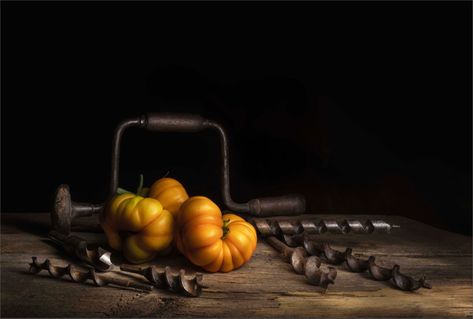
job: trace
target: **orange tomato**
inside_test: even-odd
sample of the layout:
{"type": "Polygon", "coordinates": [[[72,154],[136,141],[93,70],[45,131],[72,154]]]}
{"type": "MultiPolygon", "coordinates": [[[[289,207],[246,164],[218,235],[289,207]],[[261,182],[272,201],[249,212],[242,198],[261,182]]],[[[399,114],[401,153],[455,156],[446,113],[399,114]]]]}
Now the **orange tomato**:
{"type": "Polygon", "coordinates": [[[157,200],[162,204],[163,208],[170,212],[175,219],[183,202],[189,198],[188,194],[182,184],[176,180],[172,178],[161,178],[152,184],[150,188],[148,196],[157,200]]]}
{"type": "Polygon", "coordinates": [[[240,267],[250,260],[256,248],[257,240],[256,231],[253,226],[240,217],[234,214],[222,214],[218,206],[209,199],[202,196],[194,196],[185,201],[181,206],[177,221],[177,235],[176,233],[177,248],[194,264],[210,272],[228,272],[240,267]]]}
{"type": "Polygon", "coordinates": [[[126,193],[116,196],[108,203],[106,208],[100,216],[100,223],[106,235],[109,244],[114,250],[123,251],[124,256],[129,262],[138,264],[152,260],[158,253],[167,249],[170,245],[173,239],[174,220],[172,214],[163,208],[160,202],[152,198],[146,198],[130,193],[126,193]]]}

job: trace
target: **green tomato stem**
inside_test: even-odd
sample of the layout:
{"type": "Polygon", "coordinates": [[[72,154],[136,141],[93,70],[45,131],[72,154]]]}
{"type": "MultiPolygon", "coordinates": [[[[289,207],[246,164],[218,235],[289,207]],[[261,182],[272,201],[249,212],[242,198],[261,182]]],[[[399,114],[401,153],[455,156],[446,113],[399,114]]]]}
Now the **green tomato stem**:
{"type": "Polygon", "coordinates": [[[127,193],[131,193],[131,192],[125,189],[118,187],[116,193],[119,195],[127,193]]]}
{"type": "Polygon", "coordinates": [[[223,220],[223,227],[222,225],[223,234],[222,239],[225,239],[227,235],[230,231],[229,227],[228,226],[229,222],[230,224],[230,219],[226,219],[228,220],[223,220]]]}
{"type": "Polygon", "coordinates": [[[141,194],[141,192],[143,188],[144,179],[143,174],[140,174],[140,180],[138,188],[136,194],[139,194],[137,195],[141,194]]]}
{"type": "MultiPolygon", "coordinates": [[[[136,195],[142,196],[146,196],[148,192],[149,191],[143,188],[144,179],[143,174],[140,174],[140,180],[136,193],[136,195]]],[[[121,187],[118,187],[116,193],[119,195],[127,193],[133,193],[121,187]]]]}
{"type": "Polygon", "coordinates": [[[143,187],[140,193],[136,195],[138,195],[143,197],[147,197],[149,192],[149,188],[143,187]]]}

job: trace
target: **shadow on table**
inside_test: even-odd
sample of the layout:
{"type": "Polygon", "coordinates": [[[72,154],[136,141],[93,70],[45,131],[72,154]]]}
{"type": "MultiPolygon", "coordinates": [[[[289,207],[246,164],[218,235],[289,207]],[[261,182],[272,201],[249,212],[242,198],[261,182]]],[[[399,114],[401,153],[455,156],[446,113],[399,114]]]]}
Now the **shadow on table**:
{"type": "Polygon", "coordinates": [[[31,214],[26,215],[19,213],[17,214],[9,214],[8,218],[4,218],[2,214],[1,224],[2,222],[2,232],[8,233],[8,226],[13,226],[12,229],[16,228],[20,231],[33,234],[38,236],[42,236],[46,237],[51,228],[51,226],[48,220],[41,219],[41,216],[35,216],[31,214]]]}

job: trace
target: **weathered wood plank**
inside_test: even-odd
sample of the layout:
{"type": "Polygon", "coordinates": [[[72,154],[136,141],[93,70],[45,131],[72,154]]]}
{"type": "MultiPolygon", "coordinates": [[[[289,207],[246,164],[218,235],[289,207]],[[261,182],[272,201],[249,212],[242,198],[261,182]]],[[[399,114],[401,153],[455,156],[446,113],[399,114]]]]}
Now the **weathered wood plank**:
{"type": "MultiPolygon", "coordinates": [[[[233,317],[237,316],[262,317],[315,317],[319,316],[332,317],[360,316],[367,317],[444,316],[464,317],[473,315],[472,295],[471,238],[446,232],[411,220],[395,216],[377,216],[402,227],[390,234],[356,235],[321,235],[320,239],[335,243],[333,247],[353,246],[355,254],[376,255],[379,263],[388,266],[397,263],[401,265],[402,272],[416,277],[425,274],[433,286],[432,290],[422,289],[413,293],[393,289],[389,283],[370,280],[366,274],[354,274],[340,268],[335,285],[330,286],[327,294],[322,294],[320,289],[306,283],[304,277],[293,273],[290,265],[282,261],[274,250],[261,240],[251,261],[239,270],[224,274],[204,274],[204,283],[209,286],[199,298],[185,298],[164,290],[156,290],[149,294],[129,290],[72,283],[64,279],[51,279],[47,273],[32,275],[27,273],[27,264],[34,254],[41,261],[48,258],[62,265],[72,261],[47,242],[45,237],[50,226],[47,214],[2,214],[1,255],[1,313],[2,317],[159,317],[199,316],[204,317],[233,317]]],[[[156,260],[156,264],[167,264],[193,271],[200,271],[181,256],[168,256],[156,260]]],[[[103,234],[79,234],[91,240],[104,241],[103,234]]],[[[350,216],[359,220],[373,216],[350,216]]],[[[344,218],[334,215],[321,217],[344,218]]]]}

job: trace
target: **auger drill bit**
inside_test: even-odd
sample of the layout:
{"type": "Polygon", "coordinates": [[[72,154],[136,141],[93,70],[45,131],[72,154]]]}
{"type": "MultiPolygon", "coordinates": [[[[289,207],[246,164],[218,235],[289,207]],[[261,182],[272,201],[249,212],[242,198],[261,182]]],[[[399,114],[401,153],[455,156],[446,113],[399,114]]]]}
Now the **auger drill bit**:
{"type": "Polygon", "coordinates": [[[148,292],[152,290],[153,286],[124,279],[118,278],[112,278],[98,275],[92,267],[87,272],[75,270],[71,264],[64,267],[57,266],[52,264],[48,258],[43,263],[39,263],[36,257],[32,257],[32,262],[28,264],[30,265],[29,272],[35,274],[36,274],[44,270],[48,271],[51,277],[58,278],[69,276],[73,282],[80,283],[84,283],[88,280],[92,281],[94,285],[100,287],[109,285],[113,285],[121,287],[132,288],[143,291],[148,292]]]}
{"type": "Polygon", "coordinates": [[[322,258],[319,260],[334,265],[344,265],[346,269],[352,272],[361,273],[368,271],[373,279],[380,281],[385,281],[390,280],[393,285],[398,288],[405,291],[413,291],[423,288],[431,289],[431,285],[425,281],[425,277],[416,280],[399,272],[400,267],[396,265],[391,269],[382,267],[375,264],[375,257],[371,256],[366,260],[353,256],[352,252],[352,248],[346,248],[344,252],[334,249],[326,242],[317,242],[314,235],[329,232],[341,234],[346,234],[350,232],[367,234],[378,231],[390,232],[391,229],[399,226],[389,224],[381,220],[372,221],[368,220],[363,223],[358,221],[350,220],[346,220],[339,222],[322,220],[317,223],[313,221],[301,219],[290,220],[272,219],[253,218],[252,221],[262,236],[270,238],[274,236],[282,240],[285,244],[294,249],[302,249],[311,256],[316,256],[322,258]]]}
{"type": "Polygon", "coordinates": [[[380,266],[375,263],[375,258],[374,256],[370,256],[368,260],[368,270],[370,274],[375,280],[382,281],[386,281],[392,278],[392,269],[387,268],[383,267],[380,266]]]}
{"type": "Polygon", "coordinates": [[[414,291],[423,288],[431,289],[431,285],[425,281],[425,277],[416,280],[411,277],[404,275],[399,272],[400,266],[396,265],[390,269],[376,265],[374,256],[370,256],[367,260],[352,255],[352,248],[346,248],[344,252],[334,249],[326,242],[318,242],[311,240],[309,236],[304,236],[301,242],[300,237],[284,235],[283,238],[289,246],[303,246],[305,251],[310,255],[319,257],[321,260],[333,265],[343,265],[351,272],[361,273],[368,271],[373,279],[380,281],[386,281],[392,279],[391,282],[395,287],[405,291],[414,291]]]}
{"type": "Polygon", "coordinates": [[[384,232],[388,233],[392,230],[390,229],[400,227],[397,225],[393,225],[381,220],[367,220],[363,222],[356,220],[345,219],[341,221],[327,220],[321,220],[317,221],[312,219],[273,219],[253,218],[252,220],[260,232],[264,236],[275,236],[279,238],[283,235],[297,235],[302,236],[306,234],[321,234],[325,233],[344,234],[352,233],[361,234],[370,234],[374,232],[384,232]]]}
{"type": "Polygon", "coordinates": [[[328,267],[328,272],[325,272],[320,269],[321,263],[320,259],[316,256],[307,257],[307,252],[302,247],[294,248],[289,247],[275,237],[271,236],[265,239],[274,248],[280,252],[285,261],[290,262],[296,274],[303,274],[309,283],[316,286],[319,286],[324,289],[324,293],[327,289],[329,284],[334,284],[338,272],[332,267],[328,267]]]}
{"type": "Polygon", "coordinates": [[[431,284],[428,283],[424,280],[426,280],[425,276],[423,276],[418,280],[416,280],[411,277],[404,275],[399,272],[400,267],[399,265],[395,265],[392,270],[392,279],[396,286],[403,290],[408,291],[414,291],[422,287],[423,288],[431,289],[432,288],[431,284]]]}
{"type": "Polygon", "coordinates": [[[49,232],[48,237],[54,242],[62,247],[65,251],[69,255],[77,258],[99,271],[103,272],[111,270],[111,252],[108,251],[97,245],[90,244],[84,239],[78,236],[72,235],[65,235],[57,231],[53,230],[49,232]],[[105,255],[108,259],[109,263],[104,262],[105,255]]]}
{"type": "Polygon", "coordinates": [[[111,252],[105,250],[100,247],[92,247],[95,245],[89,245],[86,240],[76,236],[63,234],[53,230],[49,234],[49,238],[63,247],[68,254],[77,258],[101,272],[115,272],[119,273],[123,271],[137,273],[142,275],[152,284],[157,288],[165,289],[169,288],[178,293],[188,296],[199,296],[203,287],[202,283],[202,274],[197,274],[191,278],[185,278],[185,271],[181,269],[178,275],[174,274],[168,266],[163,270],[156,269],[158,267],[150,267],[142,269],[132,265],[123,265],[120,267],[114,264],[111,259],[111,252]]]}
{"type": "Polygon", "coordinates": [[[143,276],[158,289],[169,289],[184,296],[195,297],[201,296],[202,288],[207,288],[202,284],[203,276],[201,273],[197,273],[189,278],[186,278],[185,270],[181,269],[178,274],[173,273],[170,267],[166,265],[165,269],[160,269],[156,266],[142,267],[131,265],[121,265],[120,268],[121,271],[129,272],[139,274],[143,276]]]}

